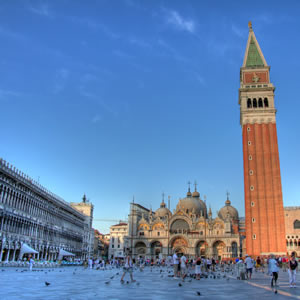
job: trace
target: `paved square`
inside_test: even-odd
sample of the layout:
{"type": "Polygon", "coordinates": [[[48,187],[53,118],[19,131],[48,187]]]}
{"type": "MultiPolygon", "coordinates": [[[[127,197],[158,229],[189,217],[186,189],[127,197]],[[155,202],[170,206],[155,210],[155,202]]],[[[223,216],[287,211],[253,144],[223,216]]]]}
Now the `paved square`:
{"type": "MultiPolygon", "coordinates": [[[[64,267],[53,269],[40,269],[30,272],[23,268],[0,268],[0,300],[12,300],[29,299],[40,300],[45,299],[49,300],[86,299],[138,299],[142,300],[185,299],[265,299],[300,299],[300,285],[294,289],[289,288],[287,273],[280,272],[278,295],[271,291],[270,284],[270,277],[260,273],[254,273],[252,281],[245,281],[235,280],[233,273],[225,274],[230,278],[223,278],[224,273],[221,273],[221,279],[215,278],[202,279],[199,281],[189,278],[179,287],[180,281],[168,276],[174,273],[170,269],[154,267],[152,272],[150,267],[146,267],[143,272],[136,270],[134,272],[134,279],[138,281],[135,283],[127,283],[130,275],[126,274],[124,285],[120,283],[122,269],[100,270],[86,270],[82,267],[64,267]],[[50,282],[49,286],[45,286],[45,281],[50,282]],[[199,290],[201,296],[196,295],[199,290]]],[[[299,275],[297,275],[297,282],[299,282],[299,275]]]]}

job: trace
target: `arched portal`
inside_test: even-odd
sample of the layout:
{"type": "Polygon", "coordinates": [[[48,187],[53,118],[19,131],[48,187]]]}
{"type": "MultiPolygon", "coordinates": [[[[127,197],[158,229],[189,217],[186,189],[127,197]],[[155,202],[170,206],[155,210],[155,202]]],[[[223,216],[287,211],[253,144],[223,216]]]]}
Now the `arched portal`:
{"type": "Polygon", "coordinates": [[[214,258],[217,258],[215,259],[221,260],[223,256],[225,247],[225,243],[221,241],[216,241],[213,245],[213,254],[214,258]]]}
{"type": "Polygon", "coordinates": [[[207,252],[208,246],[208,244],[203,240],[201,241],[199,241],[196,245],[196,251],[195,251],[197,256],[200,257],[205,257],[207,252]]]}
{"type": "Polygon", "coordinates": [[[155,241],[151,243],[151,247],[150,252],[151,250],[151,256],[155,256],[156,258],[160,258],[159,257],[162,252],[162,245],[159,241],[155,241]]]}
{"type": "Polygon", "coordinates": [[[135,246],[135,252],[140,258],[140,256],[144,257],[146,254],[146,246],[144,242],[138,242],[135,246]]]}
{"type": "Polygon", "coordinates": [[[188,243],[183,237],[178,237],[171,241],[171,242],[172,253],[178,252],[180,254],[185,254],[187,253],[188,243]]]}

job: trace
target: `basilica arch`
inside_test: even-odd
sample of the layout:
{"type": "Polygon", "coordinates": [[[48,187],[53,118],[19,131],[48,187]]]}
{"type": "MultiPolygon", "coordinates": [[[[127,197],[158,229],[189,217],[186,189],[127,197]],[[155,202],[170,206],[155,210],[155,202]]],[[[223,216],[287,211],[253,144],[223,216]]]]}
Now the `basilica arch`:
{"type": "Polygon", "coordinates": [[[146,255],[147,247],[145,243],[141,241],[140,241],[136,243],[135,246],[135,252],[138,256],[142,256],[144,257],[146,255]]]}
{"type": "Polygon", "coordinates": [[[195,252],[198,257],[206,256],[206,254],[208,250],[208,243],[206,241],[202,240],[201,240],[199,241],[198,241],[195,248],[195,252]]]}
{"type": "Polygon", "coordinates": [[[152,241],[150,245],[150,250],[151,256],[154,256],[158,258],[162,252],[162,243],[156,240],[157,241],[152,241]]]}
{"type": "Polygon", "coordinates": [[[188,252],[188,242],[184,237],[180,236],[176,236],[170,241],[170,245],[171,247],[172,253],[175,253],[177,251],[180,253],[187,254],[188,252]]]}
{"type": "Polygon", "coordinates": [[[172,223],[170,227],[170,233],[173,234],[185,234],[189,232],[190,228],[190,227],[187,221],[183,219],[179,218],[181,219],[175,219],[172,223]]]}
{"type": "Polygon", "coordinates": [[[225,246],[226,246],[224,242],[219,240],[218,240],[213,243],[213,257],[217,259],[221,260],[225,251],[225,246]]]}

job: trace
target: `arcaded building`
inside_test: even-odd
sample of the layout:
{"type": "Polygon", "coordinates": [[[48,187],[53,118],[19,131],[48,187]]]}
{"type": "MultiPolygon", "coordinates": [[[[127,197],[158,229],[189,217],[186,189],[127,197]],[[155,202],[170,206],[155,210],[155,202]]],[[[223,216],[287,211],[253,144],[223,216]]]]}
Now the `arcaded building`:
{"type": "Polygon", "coordinates": [[[15,261],[21,258],[21,250],[24,243],[39,253],[33,255],[37,259],[54,260],[58,258],[61,249],[71,252],[78,258],[86,258],[88,251],[87,247],[84,243],[85,232],[86,228],[85,223],[85,216],[74,208],[68,203],[39,184],[28,176],[24,174],[8,163],[0,158],[0,261],[15,261]]]}
{"type": "Polygon", "coordinates": [[[289,255],[293,252],[296,252],[297,256],[300,256],[300,208],[299,206],[293,207],[284,207],[285,221],[286,241],[287,251],[289,255]]]}
{"type": "Polygon", "coordinates": [[[127,245],[134,257],[157,258],[164,258],[172,254],[176,251],[183,253],[188,257],[193,257],[205,255],[219,259],[237,257],[242,255],[242,249],[238,211],[232,206],[228,196],[224,206],[220,209],[216,218],[212,218],[212,213],[210,208],[207,212],[207,205],[201,198],[195,186],[195,190],[192,194],[189,187],[186,197],[180,199],[173,213],[167,208],[163,200],[159,208],[155,211],[150,210],[136,203],[131,203],[130,213],[128,217],[129,231],[127,241],[127,245]]]}

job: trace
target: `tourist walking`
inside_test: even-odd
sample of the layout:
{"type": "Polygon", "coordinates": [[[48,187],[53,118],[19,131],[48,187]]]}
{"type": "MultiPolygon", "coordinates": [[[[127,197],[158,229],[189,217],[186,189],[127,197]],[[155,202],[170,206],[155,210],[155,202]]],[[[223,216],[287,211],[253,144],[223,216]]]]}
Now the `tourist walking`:
{"type": "Polygon", "coordinates": [[[247,278],[251,280],[253,267],[254,266],[252,258],[246,254],[245,265],[246,263],[246,270],[247,278]]]}
{"type": "Polygon", "coordinates": [[[127,255],[123,269],[123,274],[121,278],[121,283],[124,283],[124,278],[127,272],[128,273],[129,273],[131,281],[131,282],[135,282],[135,280],[133,278],[133,263],[131,257],[128,255],[127,255]]]}
{"type": "Polygon", "coordinates": [[[199,280],[200,280],[201,270],[201,259],[199,256],[196,260],[195,265],[195,271],[196,279],[199,280]]]}
{"type": "Polygon", "coordinates": [[[29,268],[31,272],[34,264],[34,260],[30,255],[29,260],[29,268]]]}
{"type": "Polygon", "coordinates": [[[289,266],[288,271],[289,276],[290,288],[296,288],[296,270],[298,266],[298,263],[295,258],[295,254],[293,253],[289,262],[288,265],[289,266]]]}
{"type": "Polygon", "coordinates": [[[93,261],[90,257],[88,260],[88,262],[89,268],[92,269],[93,265],[93,261]]]}
{"type": "Polygon", "coordinates": [[[187,275],[187,267],[186,263],[187,259],[184,255],[185,254],[183,254],[180,259],[180,265],[182,280],[184,283],[184,280],[187,275]]]}
{"type": "Polygon", "coordinates": [[[268,264],[268,268],[269,272],[272,277],[271,282],[271,287],[275,286],[275,287],[277,286],[277,282],[279,269],[279,265],[273,254],[271,254],[270,257],[268,264]]]}
{"type": "Polygon", "coordinates": [[[173,257],[173,261],[174,275],[174,279],[177,279],[179,270],[179,259],[177,254],[178,254],[177,250],[175,253],[174,251],[173,257]]]}

